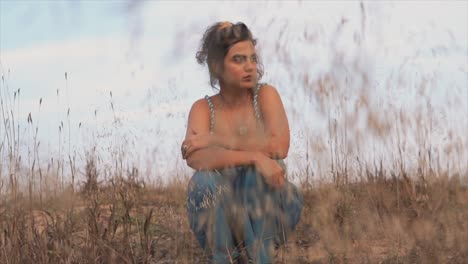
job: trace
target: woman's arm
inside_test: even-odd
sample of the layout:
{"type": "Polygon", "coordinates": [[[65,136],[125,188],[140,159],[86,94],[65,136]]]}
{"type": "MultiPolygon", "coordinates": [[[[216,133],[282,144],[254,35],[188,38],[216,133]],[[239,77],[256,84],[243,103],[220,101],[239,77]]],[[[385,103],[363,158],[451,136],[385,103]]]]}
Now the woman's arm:
{"type": "Polygon", "coordinates": [[[194,151],[187,159],[187,165],[192,168],[196,170],[210,170],[219,169],[231,166],[248,165],[255,165],[259,153],[256,152],[246,151],[229,150],[221,147],[207,147],[194,151]]]}
{"type": "Polygon", "coordinates": [[[192,168],[196,170],[211,170],[225,168],[230,166],[245,165],[254,165],[256,169],[264,178],[268,184],[277,187],[282,187],[284,183],[284,175],[285,171],[283,169],[276,161],[271,159],[263,154],[258,152],[228,150],[220,147],[207,147],[194,151],[187,159],[187,164],[192,168]]]}
{"type": "Polygon", "coordinates": [[[282,159],[287,156],[287,152],[281,152],[281,149],[277,147],[283,143],[278,138],[270,135],[258,135],[254,137],[250,137],[230,136],[229,137],[221,135],[212,135],[214,144],[221,147],[229,150],[248,151],[260,152],[269,157],[275,159],[282,159]]]}

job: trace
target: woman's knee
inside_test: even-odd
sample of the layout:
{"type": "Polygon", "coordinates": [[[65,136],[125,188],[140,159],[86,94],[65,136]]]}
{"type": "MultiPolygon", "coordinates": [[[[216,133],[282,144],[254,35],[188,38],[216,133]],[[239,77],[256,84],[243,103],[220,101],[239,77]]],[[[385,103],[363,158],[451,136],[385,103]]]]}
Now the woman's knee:
{"type": "Polygon", "coordinates": [[[204,190],[213,188],[215,185],[215,180],[213,176],[214,173],[210,171],[196,171],[192,177],[189,183],[189,192],[191,191],[200,190],[204,190]]]}
{"type": "Polygon", "coordinates": [[[255,190],[262,189],[262,190],[266,187],[266,183],[264,178],[256,169],[252,167],[247,169],[243,181],[244,186],[250,189],[257,189],[255,190]]]}
{"type": "Polygon", "coordinates": [[[205,196],[210,195],[213,191],[215,185],[212,177],[210,171],[196,171],[189,182],[187,193],[188,191],[187,200],[188,204],[187,204],[189,211],[191,211],[198,208],[202,202],[205,196]]]}
{"type": "Polygon", "coordinates": [[[189,183],[188,190],[188,204],[189,210],[194,209],[198,210],[201,209],[206,209],[214,207],[220,200],[224,196],[225,190],[227,187],[223,185],[222,176],[216,172],[210,171],[197,171],[192,177],[189,183]]]}

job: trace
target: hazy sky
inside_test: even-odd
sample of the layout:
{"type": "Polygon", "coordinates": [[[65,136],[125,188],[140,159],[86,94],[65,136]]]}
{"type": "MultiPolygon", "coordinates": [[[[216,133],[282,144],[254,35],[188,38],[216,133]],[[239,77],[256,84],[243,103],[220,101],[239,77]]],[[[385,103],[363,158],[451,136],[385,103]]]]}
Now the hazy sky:
{"type": "MultiPolygon", "coordinates": [[[[13,91],[21,87],[18,118],[23,125],[22,136],[25,152],[31,139],[26,121],[28,113],[32,114],[34,125],[38,127],[42,156],[57,155],[59,145],[63,152],[81,152],[96,144],[104,157],[116,147],[127,150],[127,158],[148,169],[147,173],[168,174],[175,168],[184,168],[178,152],[188,112],[193,101],[207,94],[216,93],[209,86],[206,68],[197,65],[194,57],[202,34],[208,25],[217,21],[244,21],[259,40],[259,47],[266,69],[264,80],[275,85],[283,96],[284,103],[290,117],[293,139],[289,163],[303,159],[303,135],[328,126],[323,119],[315,118],[310,122],[301,114],[319,112],[295,80],[295,74],[305,74],[313,79],[333,70],[335,59],[332,53],[343,53],[344,64],[358,60],[369,72],[376,87],[380,87],[397,74],[408,82],[390,93],[407,109],[413,109],[417,104],[413,101],[417,94],[407,87],[427,75],[436,72],[438,83],[430,92],[435,99],[434,105],[439,105],[454,120],[466,120],[455,126],[465,127],[468,111],[468,2],[462,1],[364,2],[364,17],[358,1],[248,2],[226,1],[221,5],[213,1],[202,2],[182,1],[90,1],[0,0],[0,70],[6,81],[2,86],[2,95],[12,97],[13,91]],[[338,39],[335,30],[342,21],[347,22],[338,39]],[[458,99],[459,106],[451,108],[445,102],[458,99]],[[64,122],[63,134],[57,127],[64,122]],[[276,50],[278,44],[286,56],[276,50]]],[[[386,93],[381,92],[376,95],[385,98],[386,93]]]]}

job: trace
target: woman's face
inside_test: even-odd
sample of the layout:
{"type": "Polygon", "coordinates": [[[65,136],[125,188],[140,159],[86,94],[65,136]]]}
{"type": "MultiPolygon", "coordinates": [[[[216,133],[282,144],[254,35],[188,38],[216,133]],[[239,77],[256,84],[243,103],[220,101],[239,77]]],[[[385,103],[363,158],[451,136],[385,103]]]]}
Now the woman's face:
{"type": "Polygon", "coordinates": [[[243,41],[235,44],[230,48],[224,59],[224,70],[221,76],[222,82],[226,85],[242,88],[248,89],[253,87],[256,83],[257,79],[257,57],[254,45],[251,41],[243,41]]]}

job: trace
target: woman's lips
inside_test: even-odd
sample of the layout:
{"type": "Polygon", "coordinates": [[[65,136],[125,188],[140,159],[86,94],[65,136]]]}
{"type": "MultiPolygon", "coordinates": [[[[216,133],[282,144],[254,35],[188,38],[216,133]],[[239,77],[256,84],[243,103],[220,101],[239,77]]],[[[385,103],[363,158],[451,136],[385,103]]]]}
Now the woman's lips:
{"type": "Polygon", "coordinates": [[[242,78],[243,81],[248,81],[249,83],[252,79],[252,77],[251,76],[247,76],[242,78]]]}

